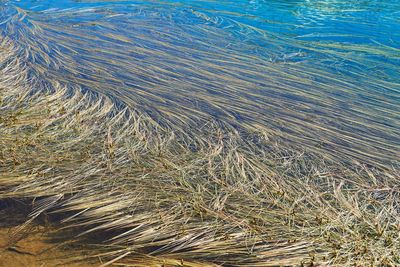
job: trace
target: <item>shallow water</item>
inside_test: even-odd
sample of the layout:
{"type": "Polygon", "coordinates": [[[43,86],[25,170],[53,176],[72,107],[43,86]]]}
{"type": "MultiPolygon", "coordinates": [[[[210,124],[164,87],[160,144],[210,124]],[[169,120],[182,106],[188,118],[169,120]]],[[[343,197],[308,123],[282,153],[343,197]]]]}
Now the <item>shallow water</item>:
{"type": "Polygon", "coordinates": [[[400,215],[399,162],[400,147],[399,2],[393,1],[177,1],[0,1],[0,265],[49,264],[90,259],[103,265],[146,266],[335,266],[396,266],[400,264],[400,215]],[[53,243],[57,250],[47,250],[53,243]]]}
{"type": "Polygon", "coordinates": [[[171,128],[196,135],[207,122],[216,121],[236,127],[241,133],[262,132],[272,139],[279,138],[288,144],[304,148],[334,160],[365,163],[387,167],[397,163],[400,151],[400,1],[303,0],[281,1],[241,1],[2,1],[0,11],[0,35],[16,42],[20,48],[21,61],[28,65],[36,83],[31,85],[36,90],[49,90],[60,83],[75,90],[87,90],[110,96],[116,101],[150,115],[156,121],[171,128]]]}

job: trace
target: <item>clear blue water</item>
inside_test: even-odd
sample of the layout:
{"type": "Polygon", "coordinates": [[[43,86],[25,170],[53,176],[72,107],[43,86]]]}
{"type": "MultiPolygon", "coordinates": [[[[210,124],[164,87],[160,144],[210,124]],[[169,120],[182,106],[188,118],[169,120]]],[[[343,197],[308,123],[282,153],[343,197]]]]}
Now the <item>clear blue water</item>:
{"type": "Polygon", "coordinates": [[[376,164],[397,164],[400,153],[400,1],[323,0],[223,1],[3,1],[0,13],[1,35],[17,42],[36,75],[51,83],[55,81],[66,85],[107,95],[119,102],[151,115],[158,121],[195,132],[199,125],[214,119],[232,125],[244,131],[265,131],[269,134],[334,158],[355,160],[376,164]]]}

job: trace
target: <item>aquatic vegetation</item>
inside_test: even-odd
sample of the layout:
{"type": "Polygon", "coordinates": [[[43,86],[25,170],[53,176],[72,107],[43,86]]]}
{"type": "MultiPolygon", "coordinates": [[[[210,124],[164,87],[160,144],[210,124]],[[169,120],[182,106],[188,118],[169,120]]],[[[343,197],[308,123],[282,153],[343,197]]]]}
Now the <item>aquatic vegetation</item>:
{"type": "MultiPolygon", "coordinates": [[[[0,49],[0,200],[23,199],[32,204],[32,210],[25,223],[14,231],[16,241],[41,214],[54,218],[53,225],[61,232],[72,229],[79,233],[71,238],[76,242],[85,242],[86,238],[97,235],[90,245],[90,257],[101,259],[103,266],[263,266],[366,265],[397,266],[400,262],[399,169],[396,165],[399,152],[398,117],[398,80],[380,78],[364,69],[381,61],[371,56],[387,55],[396,60],[398,50],[385,46],[318,44],[291,40],[233,20],[210,16],[205,13],[182,9],[178,15],[193,16],[208,23],[179,25],[178,19],[156,5],[149,9],[144,7],[128,9],[87,8],[33,13],[4,6],[1,15],[5,16],[0,49]],[[263,38],[271,50],[247,53],[258,49],[251,38],[263,38]],[[347,69],[337,74],[331,64],[355,64],[350,76],[347,69]],[[326,55],[310,64],[304,54],[310,51],[326,55]],[[234,28],[229,35],[213,24],[234,28]],[[280,48],[289,42],[290,48],[280,48]]],[[[396,62],[381,63],[381,73],[390,73],[396,62]]]]}

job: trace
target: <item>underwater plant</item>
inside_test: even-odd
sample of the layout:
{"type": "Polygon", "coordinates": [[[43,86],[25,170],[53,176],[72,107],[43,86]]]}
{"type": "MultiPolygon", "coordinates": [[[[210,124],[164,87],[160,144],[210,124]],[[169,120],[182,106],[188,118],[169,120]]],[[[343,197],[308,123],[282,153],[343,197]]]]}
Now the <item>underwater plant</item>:
{"type": "MultiPolygon", "coordinates": [[[[189,36],[173,35],[174,27],[161,27],[166,22],[157,20],[159,13],[140,9],[136,15],[148,12],[142,20],[136,20],[137,34],[123,34],[130,21],[123,21],[118,36],[111,20],[121,17],[102,9],[95,14],[106,17],[81,24],[73,21],[78,10],[51,14],[55,21],[2,7],[10,18],[5,24],[6,32],[0,41],[0,201],[24,201],[30,207],[24,223],[13,229],[11,247],[44,215],[49,218],[52,234],[73,233],[68,242],[84,244],[87,254],[74,260],[101,260],[101,266],[322,266],[396,266],[400,264],[399,168],[394,163],[398,154],[396,141],[383,143],[382,137],[374,133],[382,128],[382,124],[369,122],[387,115],[387,125],[396,120],[398,109],[390,98],[385,106],[369,100],[370,92],[362,86],[369,83],[387,89],[383,94],[394,95],[394,81],[381,81],[370,75],[359,86],[337,78],[326,69],[286,61],[301,54],[286,54],[266,62],[243,53],[251,44],[234,54],[221,48],[219,41],[228,46],[230,41],[213,28],[186,28],[206,37],[197,39],[200,49],[182,45],[189,36]],[[350,90],[343,93],[347,97],[362,92],[367,100],[355,110],[338,110],[337,105],[346,103],[335,89],[339,85],[350,90]],[[334,117],[345,117],[349,122],[336,131],[334,117]],[[200,46],[210,35],[217,44],[200,46]],[[323,108],[312,118],[316,101],[323,108]],[[188,59],[182,56],[189,51],[195,55],[188,59]],[[62,19],[71,27],[57,24],[62,19]],[[265,88],[261,93],[257,85],[265,88]],[[151,38],[146,33],[159,37],[151,38]]],[[[321,44],[313,49],[341,58],[349,55],[336,50],[335,44],[321,44]]],[[[386,135],[395,141],[398,136],[397,130],[387,127],[386,135]]],[[[380,48],[370,53],[396,53],[388,48],[380,48]]],[[[240,30],[262,35],[263,31],[244,27],[240,30]]],[[[288,40],[280,39],[271,44],[278,47],[288,40]]],[[[304,48],[305,42],[294,43],[295,49],[304,48]]],[[[362,51],[371,48],[358,46],[348,49],[362,51]]],[[[375,61],[366,57],[361,66],[375,61]]],[[[358,69],[355,74],[366,76],[358,69]]]]}

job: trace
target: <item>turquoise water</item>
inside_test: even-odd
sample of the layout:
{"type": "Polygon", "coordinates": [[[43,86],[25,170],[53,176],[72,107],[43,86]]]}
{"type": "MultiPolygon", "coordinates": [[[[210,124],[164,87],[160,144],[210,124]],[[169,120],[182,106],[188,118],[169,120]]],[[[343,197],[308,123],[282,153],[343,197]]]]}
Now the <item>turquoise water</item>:
{"type": "Polygon", "coordinates": [[[33,77],[38,79],[34,89],[48,88],[61,84],[77,90],[89,91],[109,96],[118,103],[129,106],[154,118],[157,123],[195,134],[206,122],[215,121],[235,127],[243,134],[262,131],[270,137],[322,154],[330,159],[360,162],[387,167],[398,163],[400,150],[400,1],[315,0],[257,1],[239,1],[1,1],[0,16],[0,33],[3,38],[9,38],[18,44],[22,60],[31,67],[33,77]]]}

